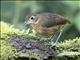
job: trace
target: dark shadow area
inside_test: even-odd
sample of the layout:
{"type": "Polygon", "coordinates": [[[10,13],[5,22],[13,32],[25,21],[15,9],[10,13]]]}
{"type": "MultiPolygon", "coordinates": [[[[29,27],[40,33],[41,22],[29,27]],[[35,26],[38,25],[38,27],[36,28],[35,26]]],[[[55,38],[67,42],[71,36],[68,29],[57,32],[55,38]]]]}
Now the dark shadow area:
{"type": "Polygon", "coordinates": [[[63,40],[66,39],[66,40],[70,38],[71,39],[73,39],[77,37],[80,37],[80,33],[73,24],[69,29],[66,29],[68,30],[61,35],[63,36],[61,36],[59,41],[63,41],[61,40],[65,41],[63,40]],[[67,37],[65,37],[65,36],[66,36],[67,37]]]}
{"type": "Polygon", "coordinates": [[[26,57],[19,57],[14,60],[30,60],[30,58],[26,57]]]}
{"type": "Polygon", "coordinates": [[[35,58],[31,58],[31,60],[38,60],[35,58]]]}
{"type": "Polygon", "coordinates": [[[53,58],[54,57],[50,56],[47,58],[43,60],[53,60],[53,58]]]}

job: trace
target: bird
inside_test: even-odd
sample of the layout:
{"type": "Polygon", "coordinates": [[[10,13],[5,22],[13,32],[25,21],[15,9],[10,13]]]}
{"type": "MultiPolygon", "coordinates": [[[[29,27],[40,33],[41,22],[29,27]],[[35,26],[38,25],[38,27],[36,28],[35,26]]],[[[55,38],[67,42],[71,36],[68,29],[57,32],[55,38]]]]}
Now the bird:
{"type": "Polygon", "coordinates": [[[59,32],[58,36],[55,43],[54,44],[53,39],[51,39],[51,45],[52,47],[55,46],[59,39],[62,33],[63,29],[65,25],[65,24],[69,23],[67,24],[71,24],[70,20],[69,20],[58,14],[50,13],[35,13],[37,14],[33,14],[27,17],[26,16],[25,24],[30,25],[32,28],[33,29],[40,35],[42,36],[46,36],[51,37],[55,35],[59,32]],[[27,21],[27,19],[28,19],[28,20],[27,21]]]}

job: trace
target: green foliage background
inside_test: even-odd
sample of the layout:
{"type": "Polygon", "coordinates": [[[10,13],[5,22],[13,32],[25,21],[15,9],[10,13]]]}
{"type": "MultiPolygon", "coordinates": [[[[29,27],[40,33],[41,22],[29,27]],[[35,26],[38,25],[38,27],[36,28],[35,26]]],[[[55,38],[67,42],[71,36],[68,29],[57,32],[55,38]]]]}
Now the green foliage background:
{"type": "Polygon", "coordinates": [[[1,20],[14,25],[17,27],[15,28],[18,28],[22,30],[25,29],[24,25],[25,17],[31,13],[40,13],[47,12],[56,13],[61,15],[64,16],[64,17],[69,19],[72,23],[71,25],[66,25],[63,33],[61,37],[61,41],[62,40],[70,38],[73,39],[71,38],[79,37],[80,35],[80,1],[1,1],[1,20]]]}

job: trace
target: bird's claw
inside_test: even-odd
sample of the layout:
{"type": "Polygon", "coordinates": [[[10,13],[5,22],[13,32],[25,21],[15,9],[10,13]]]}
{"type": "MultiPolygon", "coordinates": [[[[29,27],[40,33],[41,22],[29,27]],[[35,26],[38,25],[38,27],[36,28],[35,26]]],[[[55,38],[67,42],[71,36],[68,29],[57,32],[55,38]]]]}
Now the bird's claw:
{"type": "Polygon", "coordinates": [[[56,44],[53,44],[49,47],[52,49],[54,49],[56,46],[56,44]]]}

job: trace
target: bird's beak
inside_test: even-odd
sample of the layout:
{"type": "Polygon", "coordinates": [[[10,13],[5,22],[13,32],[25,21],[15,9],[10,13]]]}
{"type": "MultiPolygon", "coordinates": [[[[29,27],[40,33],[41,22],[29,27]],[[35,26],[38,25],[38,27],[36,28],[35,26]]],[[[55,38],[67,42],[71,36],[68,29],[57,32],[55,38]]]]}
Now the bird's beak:
{"type": "Polygon", "coordinates": [[[31,20],[29,20],[24,22],[25,25],[28,25],[34,22],[31,20]]]}

